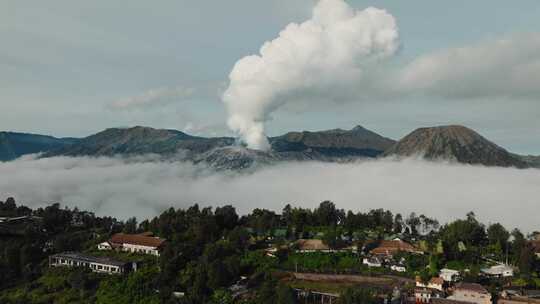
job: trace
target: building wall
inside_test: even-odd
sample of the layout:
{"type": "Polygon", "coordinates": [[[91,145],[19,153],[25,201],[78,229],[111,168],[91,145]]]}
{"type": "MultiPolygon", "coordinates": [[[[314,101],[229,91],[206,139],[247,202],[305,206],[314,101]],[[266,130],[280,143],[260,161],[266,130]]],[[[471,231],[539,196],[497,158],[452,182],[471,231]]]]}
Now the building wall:
{"type": "Polygon", "coordinates": [[[111,274],[116,273],[121,273],[126,272],[124,268],[119,266],[99,263],[94,262],[90,262],[80,261],[75,259],[71,259],[63,257],[49,257],[49,266],[52,267],[62,266],[69,267],[85,267],[90,269],[95,272],[107,273],[111,274]]]}
{"type": "Polygon", "coordinates": [[[113,248],[109,245],[111,244],[105,243],[101,243],[99,244],[98,245],[98,249],[101,250],[110,250],[113,248]]]}
{"type": "Polygon", "coordinates": [[[154,255],[159,256],[159,250],[155,247],[146,246],[130,244],[123,244],[122,246],[122,250],[125,251],[136,253],[150,254],[154,255]]]}

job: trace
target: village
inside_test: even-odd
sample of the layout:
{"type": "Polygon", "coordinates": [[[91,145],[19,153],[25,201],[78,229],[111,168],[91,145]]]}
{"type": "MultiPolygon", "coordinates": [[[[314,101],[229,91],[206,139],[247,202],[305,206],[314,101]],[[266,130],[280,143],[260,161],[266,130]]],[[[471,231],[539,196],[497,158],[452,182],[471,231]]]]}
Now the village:
{"type": "MultiPolygon", "coordinates": [[[[357,214],[349,213],[346,217],[329,202],[323,202],[316,210],[285,208],[282,214],[260,209],[240,219],[231,207],[218,208],[210,214],[208,209],[169,210],[153,220],[138,223],[133,219],[123,222],[107,218],[100,218],[87,211],[61,209],[54,205],[46,209],[8,216],[0,217],[0,231],[3,239],[11,239],[19,242],[29,229],[35,231],[58,229],[43,240],[40,250],[46,259],[42,273],[47,276],[60,274],[68,277],[81,271],[96,280],[96,284],[107,281],[122,282],[133,276],[143,276],[154,281],[170,272],[173,277],[186,277],[186,281],[171,284],[170,297],[180,303],[192,303],[197,290],[189,285],[197,279],[199,270],[215,264],[203,274],[207,281],[204,285],[214,289],[227,299],[226,303],[256,303],[268,284],[277,291],[284,288],[292,299],[286,303],[346,303],[347,293],[367,289],[371,303],[460,304],[468,303],[485,304],[494,303],[503,304],[540,303],[540,288],[536,287],[540,249],[540,232],[521,238],[516,231],[511,232],[514,240],[498,225],[490,225],[485,231],[483,246],[476,246],[470,239],[482,226],[471,213],[464,219],[440,227],[436,221],[424,216],[411,216],[402,220],[400,215],[392,216],[388,211],[378,210],[357,214]],[[318,224],[304,227],[294,220],[300,214],[308,214],[311,219],[301,221],[318,224]],[[184,234],[178,235],[170,229],[181,224],[184,234]],[[454,252],[449,250],[452,236],[456,236],[454,252]],[[352,221],[356,225],[353,232],[346,230],[352,221]],[[202,226],[197,226],[201,219],[211,220],[202,226]],[[177,259],[184,256],[187,262],[178,264],[177,259]],[[463,235],[461,229],[468,229],[474,232],[463,235]],[[505,246],[501,246],[499,237],[505,240],[505,246]],[[367,223],[357,222],[357,218],[363,218],[367,223]],[[178,216],[184,220],[173,223],[178,216]],[[215,227],[223,227],[220,233],[215,227]],[[201,248],[201,242],[209,242],[201,248]]],[[[165,285],[155,285],[153,293],[160,296],[165,285]]]]}
{"type": "MultiPolygon", "coordinates": [[[[428,279],[417,276],[412,280],[407,280],[405,275],[392,289],[392,297],[388,298],[385,293],[380,295],[385,303],[448,304],[462,304],[466,303],[485,304],[494,303],[491,292],[482,284],[463,282],[463,276],[469,269],[461,270],[442,268],[437,275],[428,279]]],[[[398,238],[387,240],[371,240],[362,248],[351,246],[336,249],[329,246],[320,239],[301,239],[291,242],[288,246],[278,245],[273,241],[276,237],[268,236],[268,248],[264,250],[267,256],[275,258],[278,251],[291,249],[297,254],[322,254],[330,256],[341,253],[355,254],[360,262],[370,270],[380,270],[380,277],[399,276],[407,273],[407,267],[403,254],[420,255],[426,254],[419,247],[398,238]],[[365,250],[371,244],[374,248],[368,251],[365,250]]],[[[540,290],[527,290],[510,284],[514,275],[515,267],[502,262],[486,259],[486,267],[480,269],[480,276],[486,280],[496,280],[502,282],[503,289],[498,291],[497,304],[540,303],[540,290]]],[[[131,271],[137,271],[138,262],[124,262],[106,257],[91,256],[83,253],[67,252],[49,256],[49,267],[86,267],[95,272],[111,274],[121,274],[131,271]]],[[[166,244],[166,240],[156,237],[149,231],[138,234],[116,233],[108,240],[98,244],[97,249],[101,251],[118,251],[159,257],[161,251],[166,244]]],[[[298,264],[291,274],[294,279],[309,281],[352,282],[359,281],[366,274],[324,274],[304,272],[298,273],[298,264]]],[[[298,299],[315,299],[321,303],[337,302],[340,294],[315,290],[295,288],[298,299]]],[[[235,284],[230,287],[237,297],[247,292],[247,285],[235,284]]],[[[535,249],[535,253],[540,259],[540,233],[531,243],[535,249]]],[[[183,296],[184,292],[176,292],[177,296],[183,296]]],[[[275,234],[283,232],[278,229],[275,234]]],[[[364,278],[368,283],[370,278],[364,278]]],[[[396,284],[392,279],[391,284],[396,284]]]]}

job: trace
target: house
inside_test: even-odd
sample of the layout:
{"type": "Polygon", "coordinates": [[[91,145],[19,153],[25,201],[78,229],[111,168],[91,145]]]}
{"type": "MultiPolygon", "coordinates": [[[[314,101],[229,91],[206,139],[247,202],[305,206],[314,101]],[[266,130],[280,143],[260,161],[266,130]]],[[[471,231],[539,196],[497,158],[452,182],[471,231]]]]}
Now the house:
{"type": "Polygon", "coordinates": [[[289,247],[286,245],[274,245],[265,249],[265,254],[268,256],[272,257],[276,257],[276,253],[280,250],[287,250],[289,247]]]}
{"type": "Polygon", "coordinates": [[[296,244],[298,248],[297,252],[303,253],[316,252],[335,252],[335,250],[332,250],[328,245],[324,244],[322,240],[318,239],[301,239],[297,240],[296,244]]]}
{"type": "Polygon", "coordinates": [[[474,283],[460,283],[456,285],[452,294],[448,299],[472,303],[481,304],[491,304],[491,295],[482,285],[474,283]]]}
{"type": "Polygon", "coordinates": [[[57,267],[61,266],[68,267],[83,267],[91,269],[93,272],[113,274],[119,274],[127,272],[131,270],[137,270],[137,264],[135,263],[125,262],[119,261],[104,257],[96,257],[80,253],[67,252],[67,253],[56,254],[49,256],[49,267],[57,267]]]}
{"type": "Polygon", "coordinates": [[[506,289],[501,292],[496,304],[540,304],[540,290],[523,290],[525,289],[517,290],[510,290],[506,289]]]}
{"type": "Polygon", "coordinates": [[[445,268],[444,268],[440,270],[439,275],[445,282],[456,282],[460,277],[460,272],[456,270],[445,268]]]}
{"type": "Polygon", "coordinates": [[[369,267],[382,267],[382,263],[380,259],[376,257],[372,257],[368,258],[364,258],[362,262],[363,264],[368,266],[369,267]]]}
{"type": "Polygon", "coordinates": [[[15,224],[27,222],[32,222],[41,221],[42,219],[42,217],[34,216],[19,216],[17,217],[0,217],[0,223],[13,224],[15,224]]]}
{"type": "Polygon", "coordinates": [[[399,239],[395,239],[389,241],[385,240],[381,241],[376,248],[373,249],[369,252],[373,255],[385,256],[389,257],[392,256],[398,252],[405,252],[422,254],[423,252],[416,248],[412,245],[399,239]]]}
{"type": "Polygon", "coordinates": [[[465,302],[461,301],[453,300],[446,298],[432,298],[431,300],[431,304],[469,304],[469,302],[465,302]]]}
{"type": "Polygon", "coordinates": [[[434,298],[443,298],[444,296],[443,292],[438,290],[422,287],[418,287],[414,289],[415,301],[417,304],[426,303],[431,303],[434,298]]]}
{"type": "Polygon", "coordinates": [[[444,289],[443,284],[444,286],[444,281],[442,278],[438,277],[434,277],[430,279],[427,283],[427,284],[422,282],[419,276],[416,279],[416,287],[427,288],[438,290],[440,291],[444,291],[444,289]]]}
{"type": "Polygon", "coordinates": [[[391,264],[390,269],[397,272],[405,272],[407,271],[405,266],[399,265],[392,265],[391,264]]]}
{"type": "Polygon", "coordinates": [[[514,273],[514,269],[511,266],[503,264],[499,264],[488,268],[485,268],[481,269],[481,273],[489,277],[494,277],[498,278],[507,277],[512,277],[514,273]]]}
{"type": "Polygon", "coordinates": [[[98,244],[98,250],[110,250],[114,249],[124,251],[135,253],[149,254],[159,256],[162,248],[166,240],[153,236],[149,233],[135,234],[131,234],[117,233],[112,236],[108,241],[98,244]]]}

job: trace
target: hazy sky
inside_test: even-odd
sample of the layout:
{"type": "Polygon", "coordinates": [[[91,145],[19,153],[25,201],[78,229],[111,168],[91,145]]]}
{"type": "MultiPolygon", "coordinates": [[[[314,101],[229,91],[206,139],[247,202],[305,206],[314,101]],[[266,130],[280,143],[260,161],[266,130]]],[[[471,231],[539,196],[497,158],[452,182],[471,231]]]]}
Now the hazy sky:
{"type": "MultiPolygon", "coordinates": [[[[84,136],[108,127],[139,125],[173,128],[204,135],[230,134],[225,124],[227,117],[220,95],[228,87],[228,76],[236,61],[247,55],[256,54],[265,41],[272,40],[291,22],[302,22],[310,17],[315,0],[158,1],[14,1],[0,0],[0,129],[51,134],[59,136],[84,136]]],[[[370,6],[386,9],[395,19],[399,30],[400,50],[379,69],[368,76],[338,102],[315,97],[278,109],[267,124],[268,134],[274,135],[293,129],[350,128],[358,124],[397,139],[419,126],[458,123],[472,127],[490,139],[512,151],[540,155],[540,1],[526,0],[517,3],[506,1],[348,1],[353,7],[360,10],[370,6]]]]}

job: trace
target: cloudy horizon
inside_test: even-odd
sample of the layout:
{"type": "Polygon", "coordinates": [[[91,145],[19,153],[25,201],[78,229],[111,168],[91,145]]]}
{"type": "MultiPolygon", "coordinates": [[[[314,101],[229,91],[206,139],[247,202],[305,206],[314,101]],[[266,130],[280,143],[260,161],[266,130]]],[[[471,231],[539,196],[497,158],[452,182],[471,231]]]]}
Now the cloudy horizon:
{"type": "Polygon", "coordinates": [[[471,210],[485,223],[499,222],[510,229],[516,227],[528,232],[540,229],[537,222],[537,208],[540,195],[540,169],[522,169],[476,166],[453,163],[426,161],[412,158],[400,160],[390,159],[365,160],[346,164],[311,162],[292,162],[269,166],[246,172],[221,171],[217,172],[210,168],[185,162],[161,161],[151,156],[140,156],[133,158],[89,157],[70,157],[36,158],[32,156],[26,156],[13,161],[0,163],[0,200],[13,195],[19,203],[34,207],[41,207],[51,203],[58,202],[64,205],[94,212],[98,215],[109,215],[124,219],[135,216],[141,221],[157,215],[169,208],[186,208],[194,204],[214,207],[231,204],[243,215],[257,208],[264,208],[280,212],[286,204],[307,208],[315,208],[323,200],[332,200],[338,208],[365,212],[371,209],[382,208],[408,216],[411,212],[437,218],[442,223],[463,217],[471,210]]]}
{"type": "MultiPolygon", "coordinates": [[[[227,127],[227,107],[221,100],[229,84],[229,74],[237,62],[246,56],[258,54],[265,42],[274,41],[290,24],[302,24],[313,19],[312,11],[316,1],[300,0],[293,3],[277,0],[257,4],[242,0],[223,3],[208,1],[167,1],[157,5],[138,0],[128,7],[97,1],[84,4],[62,1],[52,4],[41,3],[26,6],[25,1],[9,3],[0,12],[3,22],[0,28],[4,40],[0,58],[0,78],[3,82],[0,106],[0,130],[28,132],[58,136],[86,136],[110,127],[139,125],[182,130],[205,136],[234,135],[227,127]],[[193,17],[205,15],[205,22],[193,17]]],[[[416,6],[388,1],[353,0],[346,3],[350,7],[338,21],[340,25],[353,12],[362,12],[371,6],[383,10],[394,19],[399,38],[399,50],[367,70],[354,85],[335,85],[322,78],[306,87],[302,84],[302,94],[287,87],[287,97],[266,117],[265,134],[273,136],[292,130],[320,130],[361,125],[397,140],[417,127],[462,123],[512,152],[540,155],[540,142],[533,137],[540,132],[540,23],[537,17],[540,10],[540,2],[528,0],[519,7],[503,1],[462,2],[463,11],[458,3],[436,4],[421,0],[416,6]]],[[[364,21],[352,18],[355,30],[364,21]]],[[[328,0],[329,7],[335,8],[339,0],[328,0]]],[[[333,50],[321,45],[312,52],[333,50]]],[[[332,67],[337,62],[328,62],[317,69],[332,67]]],[[[327,79],[342,80],[344,75],[332,75],[327,79]]],[[[343,47],[347,45],[348,36],[342,36],[343,47]]],[[[352,53],[351,59],[358,60],[358,54],[352,53]]]]}

